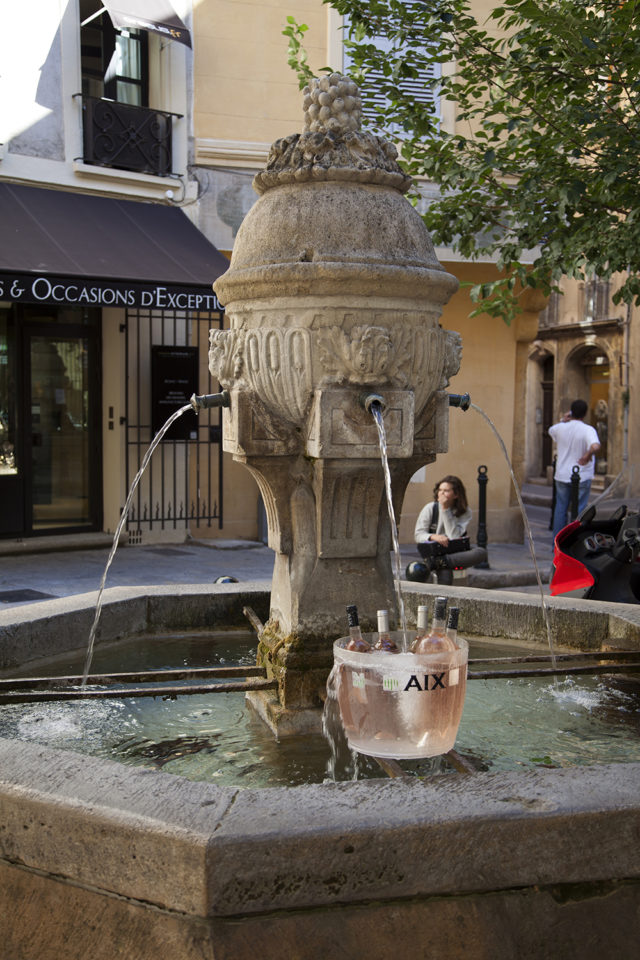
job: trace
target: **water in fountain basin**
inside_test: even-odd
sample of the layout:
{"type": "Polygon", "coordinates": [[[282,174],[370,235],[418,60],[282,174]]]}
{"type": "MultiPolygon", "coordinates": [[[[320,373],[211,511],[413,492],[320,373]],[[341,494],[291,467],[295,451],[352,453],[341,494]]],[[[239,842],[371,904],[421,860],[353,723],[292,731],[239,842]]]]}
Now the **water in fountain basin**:
{"type": "Polygon", "coordinates": [[[402,565],[397,526],[393,504],[390,472],[388,462],[386,434],[381,405],[374,402],[371,406],[371,412],[377,427],[382,465],[384,475],[386,496],[392,537],[395,571],[394,581],[397,599],[399,622],[399,627],[402,633],[402,649],[405,653],[408,649],[408,641],[405,608],[401,589],[402,565]]]}
{"type": "Polygon", "coordinates": [[[509,470],[520,509],[522,515],[540,594],[543,614],[550,653],[554,667],[556,666],[553,640],[549,616],[538,563],[537,561],[531,528],[508,452],[500,434],[490,417],[475,402],[469,405],[482,416],[491,428],[505,457],[509,470]]]}
{"type": "Polygon", "coordinates": [[[82,685],[86,685],[91,665],[96,635],[102,608],[103,595],[108,572],[116,552],[123,527],[126,521],[134,494],[154,451],[174,422],[187,411],[194,409],[190,403],[175,411],[162,426],[153,439],[143,459],[139,470],[132,483],[115,532],[111,549],[105,567],[99,588],[94,619],[90,632],[83,674],[82,685]]]}
{"type": "MultiPolygon", "coordinates": [[[[2,705],[0,709],[0,735],[110,759],[131,765],[224,785],[251,787],[320,783],[328,777],[339,781],[382,777],[380,768],[372,758],[352,755],[341,730],[337,729],[334,758],[321,734],[277,739],[246,705],[243,693],[216,693],[168,699],[155,698],[2,705]]],[[[631,677],[582,677],[554,683],[543,677],[508,679],[475,680],[468,682],[463,715],[456,742],[456,751],[472,758],[478,769],[501,771],[556,765],[640,762],[640,684],[631,677]]],[[[95,653],[96,669],[106,673],[116,670],[140,671],[164,667],[255,664],[255,636],[235,633],[165,638],[133,638],[125,642],[98,646],[95,653]]],[[[471,640],[471,657],[491,657],[540,651],[540,645],[471,640]]],[[[406,774],[423,777],[451,771],[441,758],[400,761],[406,774]]],[[[54,670],[44,664],[24,666],[20,674],[74,674],[82,660],[58,657],[54,670]]]]}

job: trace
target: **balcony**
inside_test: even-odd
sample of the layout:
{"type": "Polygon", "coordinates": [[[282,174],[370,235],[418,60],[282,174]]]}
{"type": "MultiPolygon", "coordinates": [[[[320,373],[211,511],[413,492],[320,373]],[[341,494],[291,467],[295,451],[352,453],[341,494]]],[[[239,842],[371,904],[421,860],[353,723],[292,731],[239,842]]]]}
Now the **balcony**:
{"type": "Polygon", "coordinates": [[[104,99],[83,97],[83,162],[163,177],[172,173],[172,118],[179,115],[104,99]]]}

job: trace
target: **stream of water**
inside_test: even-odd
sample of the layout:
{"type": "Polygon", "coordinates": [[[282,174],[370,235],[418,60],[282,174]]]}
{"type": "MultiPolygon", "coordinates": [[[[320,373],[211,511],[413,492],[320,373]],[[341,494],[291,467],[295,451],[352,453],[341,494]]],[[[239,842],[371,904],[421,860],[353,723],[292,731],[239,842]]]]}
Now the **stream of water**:
{"type": "Polygon", "coordinates": [[[401,589],[402,571],[402,565],[397,525],[395,517],[392,494],[391,479],[388,460],[386,434],[382,409],[379,403],[372,403],[371,412],[377,427],[382,465],[384,475],[386,496],[392,539],[392,544],[394,556],[395,574],[394,578],[398,609],[399,627],[402,633],[402,652],[408,652],[408,641],[405,608],[401,589]]]}
{"type": "Polygon", "coordinates": [[[120,536],[127,517],[134,494],[154,451],[174,422],[187,411],[194,409],[190,403],[175,411],[167,420],[154,437],[143,459],[139,470],[132,483],[115,532],[111,549],[105,567],[99,588],[94,619],[90,632],[83,674],[82,685],[86,685],[91,666],[96,635],[101,614],[104,590],[108,572],[118,547],[120,536]]]}
{"type": "Polygon", "coordinates": [[[526,533],[540,594],[542,611],[544,619],[549,648],[554,668],[556,665],[553,638],[551,628],[549,614],[536,555],[532,532],[528,517],[522,499],[519,487],[507,449],[496,426],[484,410],[472,402],[470,406],[480,414],[488,424],[492,430],[504,455],[511,477],[525,527],[526,533]]]}

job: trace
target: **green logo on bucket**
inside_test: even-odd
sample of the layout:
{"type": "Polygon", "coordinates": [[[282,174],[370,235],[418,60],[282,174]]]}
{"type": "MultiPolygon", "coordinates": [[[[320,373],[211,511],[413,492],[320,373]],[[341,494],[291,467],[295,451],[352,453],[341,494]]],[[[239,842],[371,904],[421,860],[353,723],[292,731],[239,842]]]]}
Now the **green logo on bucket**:
{"type": "Polygon", "coordinates": [[[352,674],[352,683],[353,687],[361,689],[365,689],[365,676],[364,672],[360,673],[354,671],[352,674]]]}
{"type": "Polygon", "coordinates": [[[384,690],[391,691],[395,690],[399,688],[399,680],[394,676],[383,676],[382,686],[384,690]]]}

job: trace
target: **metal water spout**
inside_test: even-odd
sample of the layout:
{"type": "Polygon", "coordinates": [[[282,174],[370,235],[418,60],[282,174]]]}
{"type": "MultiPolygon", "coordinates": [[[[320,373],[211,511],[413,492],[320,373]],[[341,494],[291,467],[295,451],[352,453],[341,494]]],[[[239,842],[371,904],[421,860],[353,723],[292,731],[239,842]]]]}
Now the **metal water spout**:
{"type": "Polygon", "coordinates": [[[471,404],[470,394],[467,393],[463,394],[448,394],[449,407],[458,407],[464,411],[468,410],[471,404]]]}
{"type": "Polygon", "coordinates": [[[372,413],[372,406],[377,406],[383,414],[386,409],[386,403],[384,399],[380,394],[374,393],[364,394],[360,397],[360,401],[363,407],[368,413],[372,413]]]}
{"type": "Polygon", "coordinates": [[[207,409],[221,407],[227,408],[230,407],[230,394],[226,389],[219,393],[206,395],[199,395],[193,394],[189,402],[197,414],[201,409],[207,409]]]}

